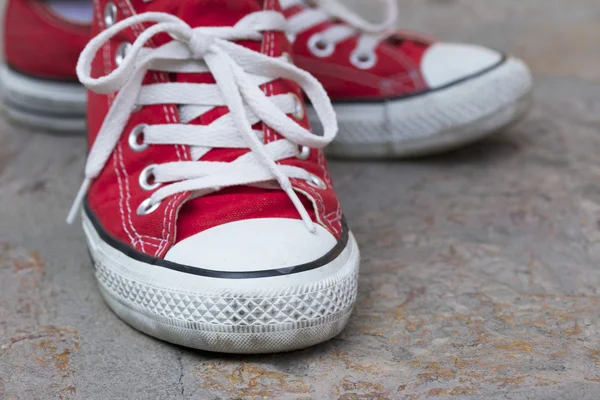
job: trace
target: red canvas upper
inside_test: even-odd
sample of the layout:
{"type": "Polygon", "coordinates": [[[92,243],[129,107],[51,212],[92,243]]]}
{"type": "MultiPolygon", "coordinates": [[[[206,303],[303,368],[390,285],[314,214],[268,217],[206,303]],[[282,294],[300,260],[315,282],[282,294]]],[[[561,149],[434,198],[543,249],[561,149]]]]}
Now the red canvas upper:
{"type": "MultiPolygon", "coordinates": [[[[283,218],[300,219],[297,211],[283,190],[272,190],[249,187],[234,187],[206,196],[190,200],[190,193],[181,193],[163,201],[157,210],[145,216],[138,216],[134,210],[151,194],[141,189],[138,182],[139,174],[150,164],[157,164],[191,159],[189,146],[179,145],[152,146],[140,153],[133,152],[128,145],[128,133],[139,124],[160,124],[179,123],[177,106],[165,104],[145,107],[133,113],[113,154],[100,175],[93,183],[88,195],[89,207],[110,235],[149,255],[163,257],[174,244],[195,234],[225,223],[252,218],[283,218]]],[[[263,9],[278,10],[277,0],[157,0],[147,3],[140,0],[121,0],[116,2],[119,20],[148,11],[168,12],[179,17],[192,26],[223,26],[232,25],[249,13],[263,9]]],[[[301,167],[328,182],[328,189],[320,190],[300,180],[292,180],[294,188],[299,192],[313,220],[339,238],[342,230],[340,205],[331,187],[331,182],[323,153],[313,149],[309,160],[290,159],[281,162],[301,167]]],[[[92,76],[108,75],[115,67],[115,52],[122,41],[132,43],[145,27],[135,26],[105,45],[92,64],[92,76]]],[[[88,123],[91,144],[93,142],[115,95],[100,95],[90,92],[88,102],[88,123]]],[[[268,55],[277,57],[290,50],[286,37],[280,33],[266,32],[261,43],[251,42],[242,44],[268,55]]],[[[148,72],[144,84],[149,84],[168,81],[214,83],[212,74],[168,74],[160,72],[148,72]]],[[[202,158],[203,161],[232,161],[249,150],[243,149],[214,149],[202,158]]],[[[294,92],[300,94],[297,85],[288,81],[280,80],[263,86],[266,95],[294,92]]],[[[224,106],[208,112],[192,123],[206,125],[228,112],[224,106]]],[[[266,141],[278,140],[279,135],[263,125],[266,141]]],[[[103,19],[95,18],[93,25],[94,34],[105,28],[103,19]]],[[[95,14],[101,16],[106,0],[94,1],[95,14]]],[[[166,34],[149,45],[159,45],[171,39],[166,34]]],[[[308,120],[299,122],[308,128],[308,120]]]]}
{"type": "MultiPolygon", "coordinates": [[[[423,55],[432,43],[430,40],[415,34],[406,32],[398,32],[390,38],[380,43],[375,52],[378,60],[375,66],[367,70],[359,69],[350,62],[350,58],[359,38],[359,34],[338,44],[330,57],[318,57],[309,50],[308,41],[315,34],[322,32],[335,25],[346,24],[342,21],[337,21],[332,19],[297,35],[293,45],[294,59],[297,65],[311,73],[323,84],[332,100],[362,100],[391,98],[414,94],[429,89],[422,76],[420,67],[423,55]]],[[[303,10],[303,6],[295,5],[283,11],[288,19],[303,10]]]]}
{"type": "Polygon", "coordinates": [[[79,55],[90,38],[90,27],[66,20],[57,15],[40,0],[9,0],[7,6],[4,25],[4,42],[5,60],[11,67],[25,74],[42,78],[68,80],[76,80],[75,67],[79,55]]]}

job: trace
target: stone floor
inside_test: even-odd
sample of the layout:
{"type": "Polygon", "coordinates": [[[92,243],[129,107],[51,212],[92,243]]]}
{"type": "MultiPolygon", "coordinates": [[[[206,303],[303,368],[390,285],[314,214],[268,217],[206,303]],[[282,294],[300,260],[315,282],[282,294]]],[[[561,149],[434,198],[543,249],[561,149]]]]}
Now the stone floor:
{"type": "Polygon", "coordinates": [[[363,249],[359,302],[346,332],[329,343],[292,354],[252,357],[225,356],[193,351],[156,341],[129,328],[110,312],[98,293],[80,229],[64,225],[64,218],[81,178],[85,146],[83,137],[57,137],[13,128],[0,122],[0,399],[242,399],[251,398],[306,399],[599,399],[600,395],[600,59],[600,3],[596,0],[532,0],[510,1],[474,0],[403,0],[402,25],[461,40],[468,40],[506,49],[526,59],[535,71],[538,86],[535,109],[525,123],[478,145],[441,157],[411,162],[332,162],[332,168],[347,216],[363,249]]]}

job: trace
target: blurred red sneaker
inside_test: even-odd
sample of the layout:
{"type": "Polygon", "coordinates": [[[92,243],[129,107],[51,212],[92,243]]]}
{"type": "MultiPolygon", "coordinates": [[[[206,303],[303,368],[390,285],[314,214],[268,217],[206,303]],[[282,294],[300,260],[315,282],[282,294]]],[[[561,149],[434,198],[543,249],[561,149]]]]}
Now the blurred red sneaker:
{"type": "Polygon", "coordinates": [[[145,333],[170,342],[204,350],[233,353],[258,353],[288,351],[313,345],[336,336],[347,323],[356,298],[359,254],[356,242],[347,227],[331,183],[322,149],[334,138],[337,128],[334,111],[325,91],[315,79],[289,62],[285,19],[274,0],[126,0],[113,3],[101,0],[94,2],[96,16],[109,9],[114,18],[94,18],[93,38],[82,53],[76,70],[81,81],[89,90],[88,101],[89,154],[83,184],[69,219],[73,220],[83,202],[83,223],[101,292],[109,305],[123,320],[145,333]],[[326,129],[323,136],[311,134],[302,96],[304,90],[326,129]]]}
{"type": "Polygon", "coordinates": [[[4,64],[0,70],[0,81],[3,101],[7,115],[14,121],[30,127],[63,132],[85,131],[85,109],[86,91],[77,81],[75,66],[80,53],[90,37],[91,3],[59,0],[8,0],[4,23],[4,64]]]}
{"type": "MultiPolygon", "coordinates": [[[[378,25],[369,24],[334,0],[314,0],[309,4],[309,0],[281,0],[289,21],[295,62],[320,80],[333,100],[342,131],[328,151],[333,155],[361,157],[403,157],[433,154],[465,145],[498,131],[522,117],[529,110],[532,87],[532,77],[526,65],[521,61],[486,48],[472,45],[435,42],[417,35],[393,30],[397,12],[394,0],[385,0],[387,21],[378,25]]],[[[0,72],[0,80],[3,87],[5,108],[12,119],[32,127],[66,132],[83,130],[84,90],[73,82],[76,55],[82,50],[89,31],[86,21],[93,13],[82,3],[60,0],[9,0],[5,26],[6,65],[0,72]]],[[[117,17],[115,7],[96,10],[98,19],[109,21],[117,17]]],[[[315,121],[315,112],[309,107],[310,120],[315,121]]]]}
{"type": "Polygon", "coordinates": [[[290,36],[293,42],[294,59],[298,66],[314,75],[324,86],[333,102],[340,126],[340,134],[328,151],[338,156],[371,157],[397,157],[427,155],[459,147],[498,131],[522,117],[529,109],[532,87],[532,77],[527,67],[522,61],[487,48],[472,45],[436,42],[411,34],[395,31],[397,11],[396,0],[369,2],[370,7],[384,5],[386,21],[377,25],[367,22],[336,0],[280,0],[289,24],[290,36]]]}

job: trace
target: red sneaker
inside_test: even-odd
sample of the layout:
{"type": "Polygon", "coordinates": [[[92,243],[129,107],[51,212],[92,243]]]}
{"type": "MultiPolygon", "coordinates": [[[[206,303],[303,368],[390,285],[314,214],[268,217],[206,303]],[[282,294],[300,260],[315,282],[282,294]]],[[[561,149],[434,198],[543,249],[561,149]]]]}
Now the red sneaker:
{"type": "Polygon", "coordinates": [[[397,9],[396,0],[384,0],[387,20],[378,26],[368,23],[335,0],[280,0],[289,23],[296,64],[319,79],[333,101],[340,125],[340,134],[329,150],[335,155],[365,157],[396,157],[426,155],[458,147],[495,132],[522,117],[529,108],[532,77],[527,67],[522,61],[480,46],[434,42],[411,34],[395,32],[397,9]]]}
{"type": "Polygon", "coordinates": [[[340,205],[334,193],[322,149],[334,138],[337,128],[334,111],[324,89],[312,76],[289,63],[285,20],[274,0],[170,0],[106,2],[94,1],[96,15],[109,8],[115,19],[95,18],[92,32],[97,35],[82,52],[77,68],[79,78],[88,89],[88,123],[91,148],[86,167],[86,178],[71,216],[84,202],[83,223],[101,292],[111,308],[133,327],[166,341],[205,350],[235,353],[257,353],[287,351],[307,347],[334,337],[346,326],[356,298],[359,252],[354,239],[343,220],[340,205]],[[323,137],[311,134],[301,95],[303,88],[326,128],[323,137]]]}
{"type": "Polygon", "coordinates": [[[85,131],[85,107],[86,91],[77,81],[75,66],[78,56],[90,37],[91,3],[61,2],[54,0],[8,0],[4,23],[4,38],[5,64],[1,66],[0,72],[3,100],[7,114],[14,121],[31,127],[64,132],[85,131]]]}

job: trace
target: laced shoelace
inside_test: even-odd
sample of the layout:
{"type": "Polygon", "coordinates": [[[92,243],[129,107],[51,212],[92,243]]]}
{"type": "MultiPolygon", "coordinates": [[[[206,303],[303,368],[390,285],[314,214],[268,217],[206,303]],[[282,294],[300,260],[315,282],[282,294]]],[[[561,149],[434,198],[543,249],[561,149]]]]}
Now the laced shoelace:
{"type": "Polygon", "coordinates": [[[379,23],[371,23],[360,16],[337,0],[280,0],[282,7],[286,9],[295,6],[301,6],[305,9],[288,19],[292,42],[297,35],[325,22],[335,19],[343,21],[347,24],[333,26],[311,37],[308,44],[312,52],[318,56],[325,57],[330,56],[334,51],[337,44],[354,36],[360,34],[357,45],[353,52],[351,61],[359,68],[371,68],[375,62],[374,52],[379,43],[394,33],[398,15],[398,7],[395,0],[375,0],[383,11],[384,19],[379,23]],[[318,7],[310,7],[310,3],[314,4],[318,7]]]}
{"type": "MultiPolygon", "coordinates": [[[[191,145],[192,161],[181,161],[149,166],[153,182],[146,182],[146,190],[156,190],[138,209],[138,215],[148,214],[156,209],[163,200],[178,193],[191,192],[194,197],[200,197],[227,187],[249,185],[272,187],[274,181],[286,192],[310,231],[315,232],[313,221],[292,186],[290,179],[298,179],[323,185],[322,180],[299,167],[277,164],[282,160],[300,156],[300,149],[323,148],[333,140],[337,132],[337,120],[329,98],[320,83],[308,73],[294,66],[285,57],[275,58],[264,55],[232,42],[236,40],[262,40],[264,31],[285,31],[287,24],[282,14],[272,11],[260,11],[246,16],[233,27],[205,27],[193,28],[177,17],[164,13],[147,13],[127,18],[107,29],[91,40],[82,53],[77,66],[78,78],[89,90],[104,94],[118,92],[93,144],[85,168],[85,178],[68,217],[69,222],[73,221],[93,180],[100,174],[122,135],[132,110],[139,106],[159,104],[178,104],[181,123],[143,126],[143,145],[191,145]],[[101,47],[122,30],[139,23],[155,23],[142,33],[128,49],[117,68],[108,75],[97,78],[91,78],[91,62],[101,47]],[[301,100],[294,95],[286,94],[267,97],[258,86],[282,78],[292,80],[299,84],[312,103],[325,129],[322,136],[314,135],[287,115],[304,111],[301,100]],[[141,85],[148,70],[175,73],[211,73],[217,84],[167,83],[141,85]],[[209,162],[199,160],[213,148],[249,148],[249,152],[232,162],[209,162]],[[226,105],[230,112],[206,126],[187,124],[211,109],[226,105]],[[252,126],[261,121],[284,138],[264,145],[262,131],[253,131],[252,126]],[[173,40],[157,48],[143,47],[151,38],[162,33],[170,34],[173,40]]],[[[136,133],[141,129],[133,129],[129,143],[137,144],[136,133]]]]}

